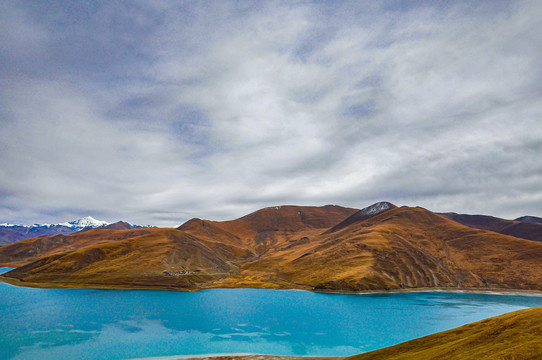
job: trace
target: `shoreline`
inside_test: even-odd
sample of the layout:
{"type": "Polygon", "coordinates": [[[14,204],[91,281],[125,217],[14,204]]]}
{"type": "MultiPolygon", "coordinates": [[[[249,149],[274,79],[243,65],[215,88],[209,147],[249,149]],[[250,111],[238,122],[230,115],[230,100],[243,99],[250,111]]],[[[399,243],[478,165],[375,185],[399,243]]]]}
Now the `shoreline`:
{"type": "Polygon", "coordinates": [[[495,295],[511,295],[534,296],[542,297],[542,290],[536,290],[512,289],[500,288],[466,288],[426,287],[402,289],[380,289],[360,291],[346,290],[332,290],[312,289],[306,286],[294,287],[287,288],[283,287],[276,288],[266,287],[248,287],[244,286],[234,287],[214,287],[202,288],[182,289],[170,287],[154,286],[109,285],[103,284],[72,284],[40,283],[30,283],[0,275],[0,282],[15,286],[31,288],[54,289],[84,289],[107,290],[144,290],[194,292],[217,289],[255,289],[270,290],[293,291],[303,291],[326,294],[360,295],[406,293],[440,292],[445,293],[465,293],[495,295]]]}
{"type": "Polygon", "coordinates": [[[319,359],[328,360],[341,360],[347,357],[342,356],[319,356],[309,355],[305,356],[295,355],[281,355],[263,354],[241,353],[218,353],[216,354],[206,354],[184,355],[173,355],[152,357],[134,358],[124,359],[127,360],[315,360],[319,359]]]}

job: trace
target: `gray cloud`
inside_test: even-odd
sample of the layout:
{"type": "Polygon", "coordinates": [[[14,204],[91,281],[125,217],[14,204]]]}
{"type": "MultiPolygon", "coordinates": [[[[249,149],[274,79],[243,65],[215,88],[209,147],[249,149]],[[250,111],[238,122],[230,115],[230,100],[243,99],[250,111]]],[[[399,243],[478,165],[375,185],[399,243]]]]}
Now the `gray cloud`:
{"type": "Polygon", "coordinates": [[[174,226],[194,216],[216,219],[234,218],[261,207],[282,204],[338,204],[360,208],[380,199],[439,211],[483,213],[506,217],[539,213],[542,204],[540,155],[542,134],[541,63],[542,36],[539,31],[542,6],[534,2],[425,3],[410,7],[400,3],[376,3],[244,2],[201,2],[191,3],[138,1],[88,6],[73,2],[3,3],[0,23],[15,25],[1,27],[0,132],[0,220],[15,222],[54,222],[90,214],[98,218],[174,226]]]}

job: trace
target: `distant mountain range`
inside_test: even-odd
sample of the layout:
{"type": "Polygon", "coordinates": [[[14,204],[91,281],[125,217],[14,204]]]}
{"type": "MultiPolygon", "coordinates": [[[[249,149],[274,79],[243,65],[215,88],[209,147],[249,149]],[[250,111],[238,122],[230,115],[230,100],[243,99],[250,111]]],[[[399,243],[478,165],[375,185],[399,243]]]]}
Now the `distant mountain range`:
{"type": "Polygon", "coordinates": [[[534,223],[542,223],[542,218],[533,216],[523,216],[516,219],[514,220],[518,221],[534,223]]]}
{"type": "Polygon", "coordinates": [[[220,287],[245,287],[290,288],[336,291],[358,291],[426,288],[457,289],[505,289],[542,290],[542,243],[536,236],[542,224],[508,220],[476,215],[438,214],[419,207],[398,207],[388,202],[380,202],[360,210],[331,205],[321,207],[301,206],[281,206],[265,208],[232,221],[213,221],[194,218],[177,228],[128,228],[124,230],[97,228],[66,235],[62,234],[22,240],[16,243],[0,247],[0,265],[20,267],[0,276],[5,280],[24,285],[45,286],[183,289],[187,290],[220,287]],[[513,230],[515,235],[503,234],[513,230]]]}
{"type": "Polygon", "coordinates": [[[479,229],[493,231],[501,234],[508,235],[524,239],[542,242],[542,223],[536,220],[542,220],[541,218],[530,216],[526,216],[518,218],[515,220],[510,220],[484,215],[474,215],[451,213],[443,213],[442,215],[448,218],[466,226],[479,229]]]}
{"type": "Polygon", "coordinates": [[[54,224],[35,224],[31,225],[11,224],[4,223],[0,225],[0,246],[10,244],[24,239],[61,234],[67,235],[87,229],[99,228],[110,229],[128,229],[148,227],[150,226],[146,226],[132,225],[121,221],[111,224],[105,221],[97,220],[90,216],[89,216],[69,222],[66,222],[54,224]]]}

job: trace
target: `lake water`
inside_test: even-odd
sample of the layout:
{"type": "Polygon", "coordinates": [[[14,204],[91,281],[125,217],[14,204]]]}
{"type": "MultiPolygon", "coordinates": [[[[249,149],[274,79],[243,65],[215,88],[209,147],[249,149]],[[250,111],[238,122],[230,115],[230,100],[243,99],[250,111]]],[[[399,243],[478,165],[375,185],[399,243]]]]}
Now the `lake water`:
{"type": "Polygon", "coordinates": [[[529,307],[542,306],[542,297],[528,296],[430,292],[351,295],[257,289],[217,289],[191,293],[141,290],[37,289],[17,287],[0,282],[0,359],[30,359],[34,360],[65,359],[122,359],[192,354],[231,353],[260,353],[290,355],[350,355],[383,347],[492,316],[529,307]]]}

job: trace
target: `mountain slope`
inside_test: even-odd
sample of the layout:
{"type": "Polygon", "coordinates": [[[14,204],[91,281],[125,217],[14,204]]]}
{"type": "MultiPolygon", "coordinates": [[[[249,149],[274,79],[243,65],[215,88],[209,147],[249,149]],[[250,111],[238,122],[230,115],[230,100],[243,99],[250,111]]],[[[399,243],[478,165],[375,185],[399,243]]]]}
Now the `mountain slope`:
{"type": "Polygon", "coordinates": [[[126,230],[138,228],[142,228],[139,226],[135,226],[123,221],[120,221],[118,222],[102,226],[103,229],[116,230],[126,230]]]}
{"type": "Polygon", "coordinates": [[[436,359],[459,360],[485,360],[504,359],[527,360],[538,360],[542,358],[542,307],[522,310],[491,318],[465,325],[458,328],[430,335],[393,346],[347,358],[349,360],[423,360],[436,359]]]}
{"type": "MultiPolygon", "coordinates": [[[[237,268],[230,261],[253,255],[249,251],[215,242],[200,240],[182,231],[171,229],[154,229],[131,232],[131,237],[123,238],[123,236],[107,241],[95,242],[72,251],[62,252],[57,247],[51,255],[42,257],[35,261],[4,274],[9,278],[26,283],[45,283],[49,285],[59,284],[63,286],[132,287],[187,288],[226,276],[237,268]]],[[[82,234],[70,236],[78,240],[71,241],[71,245],[79,245],[89,238],[81,239],[82,234]]],[[[109,235],[113,231],[93,230],[109,235]]],[[[128,231],[118,231],[114,233],[118,233],[130,234],[128,231]]]]}
{"type": "Polygon", "coordinates": [[[450,213],[443,213],[445,214],[440,214],[463,225],[478,229],[487,230],[524,239],[542,242],[542,223],[512,220],[508,220],[484,215],[473,215],[450,213]]]}
{"type": "Polygon", "coordinates": [[[7,245],[24,239],[42,236],[48,236],[60,234],[64,234],[65,235],[73,233],[80,230],[74,228],[61,225],[44,225],[34,226],[12,225],[7,226],[0,226],[0,245],[7,245]]]}
{"type": "Polygon", "coordinates": [[[68,252],[89,246],[105,243],[114,242],[147,234],[157,230],[154,229],[115,230],[93,229],[68,235],[62,235],[46,236],[29,239],[25,239],[15,243],[0,247],[0,265],[9,266],[20,266],[36,260],[40,258],[68,252]]]}
{"type": "Polygon", "coordinates": [[[271,273],[276,277],[298,284],[308,285],[317,289],[338,290],[371,290],[428,287],[542,289],[542,282],[538,275],[542,270],[542,244],[463,226],[424,209],[403,207],[387,211],[333,233],[328,233],[312,238],[307,242],[294,242],[254,262],[244,265],[242,274],[248,276],[252,273],[271,273]]]}
{"type": "Polygon", "coordinates": [[[359,210],[345,207],[330,205],[320,207],[306,206],[281,206],[265,208],[252,213],[235,220],[221,222],[193,219],[177,228],[202,238],[217,238],[223,241],[229,241],[239,245],[252,248],[256,254],[262,254],[270,250],[283,242],[305,236],[313,236],[322,232],[342,221],[359,210]]]}
{"type": "Polygon", "coordinates": [[[514,220],[518,221],[534,223],[541,223],[542,225],[542,218],[533,216],[523,216],[516,219],[514,220]]]}
{"type": "Polygon", "coordinates": [[[58,236],[24,240],[0,249],[0,264],[11,266],[27,265],[11,272],[7,276],[22,279],[27,283],[32,282],[79,283],[108,284],[113,286],[124,283],[120,278],[124,277],[138,283],[162,287],[171,285],[171,277],[163,272],[175,274],[181,279],[194,278],[188,275],[214,274],[222,276],[238,273],[238,265],[258,257],[259,252],[267,251],[271,245],[285,241],[299,232],[319,233],[358,210],[332,206],[316,207],[285,206],[262,209],[236,220],[221,222],[214,222],[197,219],[192,219],[175,230],[153,228],[118,231],[108,231],[104,229],[89,230],[66,236],[58,236]],[[160,253],[157,249],[167,248],[170,242],[179,237],[190,240],[173,252],[175,267],[168,266],[168,253],[160,253]],[[150,270],[154,275],[153,281],[134,280],[134,273],[146,273],[150,270]],[[125,249],[129,249],[133,256],[125,257],[125,249]],[[153,251],[143,251],[148,245],[153,251]],[[235,235],[226,229],[237,231],[235,235]],[[138,246],[126,246],[127,242],[138,246]],[[201,267],[201,261],[208,265],[201,267]],[[201,249],[211,249],[202,253],[201,249]],[[211,268],[219,269],[210,272],[211,268]],[[92,265],[88,264],[90,258],[92,265]]]}
{"type": "Polygon", "coordinates": [[[509,289],[542,290],[542,243],[526,240],[468,227],[421,208],[395,207],[390,205],[383,211],[372,211],[369,217],[359,218],[344,224],[344,220],[359,211],[337,207],[288,207],[266,208],[236,220],[221,222],[192,219],[177,229],[93,230],[72,235],[24,240],[19,243],[0,248],[0,261],[7,265],[27,265],[4,275],[33,285],[71,282],[80,286],[102,285],[125,286],[131,281],[138,286],[172,287],[171,276],[189,281],[188,288],[233,287],[273,287],[352,291],[426,288],[509,289]],[[142,280],[133,274],[144,274],[153,273],[152,282],[142,280]]]}
{"type": "Polygon", "coordinates": [[[362,209],[350,216],[327,231],[327,233],[333,233],[353,224],[361,222],[386,211],[391,210],[398,207],[388,202],[379,202],[372,205],[362,209]]]}

